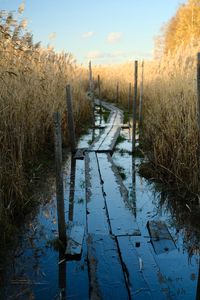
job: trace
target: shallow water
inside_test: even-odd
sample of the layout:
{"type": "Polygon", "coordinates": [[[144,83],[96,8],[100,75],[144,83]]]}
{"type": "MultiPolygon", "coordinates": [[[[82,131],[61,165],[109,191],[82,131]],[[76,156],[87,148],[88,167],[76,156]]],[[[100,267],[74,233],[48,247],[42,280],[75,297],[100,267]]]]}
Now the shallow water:
{"type": "MultiPolygon", "coordinates": [[[[58,264],[62,259],[62,253],[53,249],[49,242],[58,237],[56,208],[55,187],[53,187],[52,195],[48,201],[38,209],[38,213],[27,223],[21,234],[17,247],[13,252],[9,260],[10,262],[5,273],[5,286],[0,288],[0,299],[10,300],[13,299],[34,299],[38,300],[53,299],[89,299],[89,294],[87,260],[87,251],[86,240],[84,244],[81,261],[69,261],[65,264],[58,264]]],[[[163,253],[155,257],[160,268],[165,275],[165,279],[170,289],[171,295],[171,299],[196,299],[196,293],[198,281],[199,261],[199,257],[198,252],[194,246],[195,242],[198,246],[198,228],[193,227],[195,216],[190,213],[185,206],[178,205],[178,209],[170,205],[168,201],[163,201],[162,192],[156,191],[154,185],[138,175],[138,168],[143,158],[135,157],[133,159],[130,153],[131,149],[131,133],[129,129],[125,129],[120,133],[127,139],[118,145],[113,155],[113,159],[122,176],[125,185],[129,192],[128,199],[142,235],[148,238],[149,234],[146,224],[150,220],[161,220],[165,222],[176,244],[176,250],[163,253]],[[183,217],[187,214],[187,218],[183,217]]],[[[65,213],[66,221],[71,220],[86,225],[85,175],[85,166],[83,160],[77,160],[72,165],[70,156],[64,164],[65,208],[65,213]]],[[[87,134],[81,137],[79,144],[79,148],[83,148],[88,147],[91,142],[100,130],[90,130],[87,134]]],[[[101,123],[96,113],[96,124],[101,123]]]]}

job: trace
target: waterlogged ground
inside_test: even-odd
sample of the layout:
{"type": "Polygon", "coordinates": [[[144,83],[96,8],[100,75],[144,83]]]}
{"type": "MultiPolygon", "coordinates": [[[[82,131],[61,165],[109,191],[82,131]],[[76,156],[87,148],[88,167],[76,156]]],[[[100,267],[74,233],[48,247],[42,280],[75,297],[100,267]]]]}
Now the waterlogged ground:
{"type": "MultiPolygon", "coordinates": [[[[87,259],[87,247],[85,239],[81,261],[69,261],[65,264],[62,263],[63,255],[62,251],[54,250],[53,241],[58,237],[57,224],[55,186],[51,187],[52,195],[47,199],[46,203],[39,208],[37,214],[31,217],[22,232],[17,246],[9,256],[9,263],[6,270],[3,285],[0,289],[0,300],[23,299],[49,300],[57,299],[89,299],[89,293],[87,259]]],[[[121,133],[122,138],[113,155],[113,159],[120,173],[129,192],[129,202],[143,237],[150,236],[146,225],[149,220],[164,220],[177,246],[176,250],[163,253],[155,257],[159,266],[165,277],[160,280],[166,280],[171,292],[170,299],[200,299],[197,295],[197,288],[200,284],[198,277],[199,268],[198,241],[199,235],[198,216],[185,205],[174,202],[172,206],[164,193],[155,189],[154,185],[138,175],[138,169],[143,159],[138,157],[132,158],[131,153],[131,133],[129,129],[124,129],[121,133]]],[[[85,185],[85,167],[83,159],[72,163],[69,156],[64,165],[65,201],[65,211],[66,221],[71,220],[85,224],[86,220],[85,185]]],[[[97,130],[91,130],[79,140],[79,148],[87,148],[96,135],[101,131],[97,130]]],[[[97,113],[97,125],[100,121],[97,113]]],[[[101,119],[101,125],[105,121],[101,119]]]]}

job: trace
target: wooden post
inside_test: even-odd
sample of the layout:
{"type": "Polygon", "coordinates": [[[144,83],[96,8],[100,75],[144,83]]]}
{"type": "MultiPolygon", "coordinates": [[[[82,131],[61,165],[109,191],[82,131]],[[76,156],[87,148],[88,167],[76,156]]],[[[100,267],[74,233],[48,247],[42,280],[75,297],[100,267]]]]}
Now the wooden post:
{"type": "Polygon", "coordinates": [[[131,83],[129,83],[128,90],[128,117],[129,121],[128,122],[130,128],[130,108],[131,94],[131,83]]]}
{"type": "Polygon", "coordinates": [[[197,114],[198,130],[198,154],[199,168],[200,166],[200,51],[197,55],[197,114]]]}
{"type": "Polygon", "coordinates": [[[144,61],[142,61],[141,79],[140,86],[140,91],[139,106],[139,125],[141,128],[142,120],[142,115],[143,99],[143,89],[144,73],[144,61]]]}
{"type": "Polygon", "coordinates": [[[64,202],[64,198],[63,179],[62,158],[62,148],[61,127],[61,118],[60,113],[56,112],[55,114],[54,112],[54,118],[55,138],[55,154],[56,174],[56,186],[57,206],[58,227],[59,237],[59,238],[65,245],[66,243],[66,234],[65,221],[64,202]]]}
{"type": "Polygon", "coordinates": [[[101,90],[100,79],[100,75],[98,75],[98,95],[100,106],[100,114],[102,112],[102,108],[101,97],[101,90]]]}
{"type": "Polygon", "coordinates": [[[136,151],[135,150],[136,134],[136,118],[137,102],[137,88],[138,72],[138,61],[135,61],[135,65],[134,80],[134,89],[133,106],[133,120],[132,137],[132,152],[136,151]]]}
{"type": "Polygon", "coordinates": [[[128,90],[128,112],[130,115],[130,108],[131,94],[131,83],[129,83],[128,90]]]}
{"type": "Polygon", "coordinates": [[[119,101],[119,84],[117,81],[116,92],[116,103],[120,102],[119,101]]]}
{"type": "Polygon", "coordinates": [[[68,121],[68,127],[70,140],[71,150],[73,152],[75,152],[76,148],[76,142],[75,133],[74,120],[73,115],[72,100],[71,89],[70,85],[67,85],[66,90],[67,109],[68,121]]]}
{"type": "Polygon", "coordinates": [[[94,87],[93,82],[92,69],[92,65],[90,60],[89,62],[89,89],[91,102],[92,110],[92,118],[94,128],[95,126],[95,111],[94,96],[94,87]]]}

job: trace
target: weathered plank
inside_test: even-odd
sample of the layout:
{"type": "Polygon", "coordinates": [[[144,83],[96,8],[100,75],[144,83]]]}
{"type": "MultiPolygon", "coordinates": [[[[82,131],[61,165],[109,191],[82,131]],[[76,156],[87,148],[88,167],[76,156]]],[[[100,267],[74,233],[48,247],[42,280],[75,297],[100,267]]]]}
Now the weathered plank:
{"type": "Polygon", "coordinates": [[[131,299],[136,300],[145,300],[152,299],[152,295],[148,285],[143,276],[142,271],[140,268],[140,262],[139,257],[134,246],[130,240],[130,236],[120,236],[122,237],[117,237],[117,239],[122,259],[124,265],[124,269],[126,274],[127,283],[130,291],[131,299]]]}
{"type": "MultiPolygon", "coordinates": [[[[120,131],[123,121],[123,112],[112,105],[104,102],[102,102],[102,104],[106,109],[110,110],[110,113],[106,127],[101,135],[96,138],[89,149],[90,151],[105,152],[112,152],[114,148],[117,138],[119,135],[120,131]]],[[[97,99],[95,103],[98,103],[97,99]]]]}
{"type": "Polygon", "coordinates": [[[111,236],[99,235],[89,235],[88,240],[88,255],[89,265],[91,293],[91,299],[100,300],[109,300],[113,299],[118,300],[124,300],[129,299],[129,297],[123,272],[117,247],[115,240],[111,236]]]}
{"type": "Polygon", "coordinates": [[[86,189],[87,211],[87,225],[88,233],[109,234],[109,226],[107,214],[105,200],[103,195],[102,186],[98,165],[96,154],[93,152],[87,152],[86,155],[85,161],[86,183],[86,189]]]}
{"type": "Polygon", "coordinates": [[[150,242],[149,240],[142,237],[130,236],[129,240],[136,252],[138,257],[139,267],[141,273],[150,291],[152,296],[151,298],[154,299],[160,299],[158,300],[165,299],[172,299],[171,296],[167,282],[167,281],[160,269],[154,258],[150,242]]]}
{"type": "Polygon", "coordinates": [[[68,260],[69,259],[80,259],[81,257],[83,240],[84,236],[85,229],[83,225],[75,224],[73,222],[69,222],[67,225],[67,245],[65,254],[68,260]]]}
{"type": "Polygon", "coordinates": [[[106,205],[112,232],[115,236],[126,235],[140,235],[139,229],[132,211],[128,203],[128,192],[122,181],[122,180],[117,171],[115,167],[111,158],[110,154],[102,153],[97,154],[101,176],[103,182],[103,186],[104,194],[106,201],[106,205]]]}
{"type": "Polygon", "coordinates": [[[176,247],[173,239],[164,221],[158,221],[152,220],[154,221],[148,221],[147,226],[155,252],[158,254],[176,249],[176,247]]]}

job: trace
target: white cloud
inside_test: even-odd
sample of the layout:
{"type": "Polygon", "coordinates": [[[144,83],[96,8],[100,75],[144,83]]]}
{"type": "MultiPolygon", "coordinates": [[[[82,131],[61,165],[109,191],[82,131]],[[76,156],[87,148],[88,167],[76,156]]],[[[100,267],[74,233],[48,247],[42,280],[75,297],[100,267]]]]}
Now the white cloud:
{"type": "Polygon", "coordinates": [[[54,33],[49,34],[48,38],[50,39],[48,40],[55,40],[56,38],[56,32],[52,32],[54,33]]]}
{"type": "Polygon", "coordinates": [[[86,58],[89,59],[102,59],[113,58],[122,57],[126,54],[121,51],[109,52],[93,51],[91,51],[87,53],[86,58]]]}
{"type": "Polygon", "coordinates": [[[122,33],[120,32],[112,32],[108,34],[107,38],[107,42],[111,44],[114,43],[115,43],[121,40],[122,36],[122,33]]]}
{"type": "Polygon", "coordinates": [[[86,38],[84,39],[91,38],[93,35],[94,37],[95,32],[93,31],[88,31],[90,32],[86,32],[82,34],[82,38],[86,38]]]}

